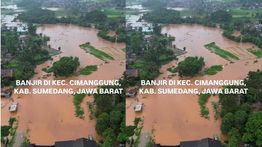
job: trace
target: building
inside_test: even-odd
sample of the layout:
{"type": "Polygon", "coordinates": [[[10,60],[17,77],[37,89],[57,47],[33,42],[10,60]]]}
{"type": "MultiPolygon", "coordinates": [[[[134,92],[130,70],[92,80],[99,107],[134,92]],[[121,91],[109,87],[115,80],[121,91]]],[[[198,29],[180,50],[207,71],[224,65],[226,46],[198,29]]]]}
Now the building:
{"type": "Polygon", "coordinates": [[[12,69],[2,69],[1,72],[1,77],[6,78],[12,78],[14,74],[14,70],[12,69]]]}
{"type": "Polygon", "coordinates": [[[55,142],[55,147],[97,147],[96,142],[93,140],[83,138],[79,138],[81,139],[66,141],[61,141],[55,142]]]}
{"type": "Polygon", "coordinates": [[[1,97],[3,97],[10,98],[12,94],[12,90],[11,89],[7,89],[1,88],[1,97]]]}
{"type": "Polygon", "coordinates": [[[222,145],[220,141],[215,139],[208,138],[205,138],[200,140],[186,141],[179,142],[181,143],[178,145],[167,145],[167,146],[159,144],[155,144],[155,146],[153,147],[222,147],[222,145]]]}
{"type": "Polygon", "coordinates": [[[12,112],[16,112],[17,110],[18,103],[16,102],[11,103],[11,106],[9,107],[9,111],[12,112]]]}
{"type": "Polygon", "coordinates": [[[135,105],[134,110],[135,108],[135,112],[141,112],[143,107],[143,103],[139,102],[135,105]]]}
{"type": "Polygon", "coordinates": [[[139,73],[138,69],[126,69],[125,73],[126,75],[126,76],[135,78],[139,77],[139,73]]]}
{"type": "Polygon", "coordinates": [[[62,141],[58,141],[54,143],[56,144],[52,145],[42,145],[30,144],[30,147],[97,147],[97,146],[96,142],[92,139],[81,138],[79,139],[74,140],[62,141]]]}
{"type": "Polygon", "coordinates": [[[127,89],[126,94],[127,97],[133,97],[131,98],[136,97],[138,89],[137,87],[131,87],[127,89]]]}

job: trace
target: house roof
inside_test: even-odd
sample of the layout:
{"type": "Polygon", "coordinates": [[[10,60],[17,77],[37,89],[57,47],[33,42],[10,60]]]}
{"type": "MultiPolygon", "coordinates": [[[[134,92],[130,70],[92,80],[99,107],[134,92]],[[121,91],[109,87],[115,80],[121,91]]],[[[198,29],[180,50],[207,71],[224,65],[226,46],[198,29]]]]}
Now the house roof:
{"type": "Polygon", "coordinates": [[[95,141],[83,138],[79,138],[81,139],[73,140],[65,141],[61,141],[55,142],[55,147],[97,147],[96,143],[95,141]]]}
{"type": "Polygon", "coordinates": [[[125,72],[128,77],[138,77],[139,75],[138,69],[127,69],[126,72],[125,72]]]}
{"type": "Polygon", "coordinates": [[[221,143],[220,142],[220,141],[209,138],[207,138],[200,140],[188,141],[184,141],[180,143],[180,147],[222,147],[221,143]]]}
{"type": "Polygon", "coordinates": [[[184,141],[180,142],[180,145],[167,145],[155,144],[155,146],[153,147],[222,147],[222,146],[219,140],[217,140],[209,138],[203,138],[205,139],[198,140],[188,141],[184,141]]]}
{"type": "Polygon", "coordinates": [[[13,69],[1,69],[1,76],[4,77],[12,77],[14,72],[13,73],[13,69]]]}

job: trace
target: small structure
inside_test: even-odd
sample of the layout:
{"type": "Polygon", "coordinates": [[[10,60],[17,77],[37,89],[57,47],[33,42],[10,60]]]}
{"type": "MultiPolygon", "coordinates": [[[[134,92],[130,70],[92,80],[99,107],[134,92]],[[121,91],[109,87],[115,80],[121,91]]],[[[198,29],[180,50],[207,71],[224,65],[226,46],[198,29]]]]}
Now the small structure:
{"type": "Polygon", "coordinates": [[[6,78],[12,78],[14,74],[14,70],[12,69],[1,69],[1,77],[6,78]]]}
{"type": "Polygon", "coordinates": [[[53,144],[55,145],[42,145],[30,144],[30,146],[28,147],[97,147],[97,145],[95,141],[89,138],[88,139],[86,138],[82,138],[74,140],[61,141],[57,141],[53,144]]]}
{"type": "Polygon", "coordinates": [[[12,93],[12,90],[10,89],[3,89],[2,87],[1,92],[1,97],[6,97],[7,98],[11,97],[12,93]]]}
{"type": "Polygon", "coordinates": [[[84,138],[79,138],[81,139],[67,141],[63,141],[55,142],[55,145],[53,146],[58,147],[97,147],[96,142],[93,140],[88,139],[84,138]]]}
{"type": "Polygon", "coordinates": [[[138,69],[127,69],[125,72],[125,73],[128,77],[132,77],[135,78],[139,77],[139,73],[138,69]]]}
{"type": "Polygon", "coordinates": [[[126,92],[126,96],[129,97],[133,97],[131,98],[136,97],[138,88],[136,87],[130,87],[132,88],[128,88],[126,92]]]}
{"type": "MultiPolygon", "coordinates": [[[[171,146],[174,147],[222,147],[222,145],[220,141],[215,139],[207,138],[203,138],[205,139],[198,140],[188,141],[184,141],[180,142],[180,145],[173,145],[171,146]]],[[[155,144],[154,147],[168,147],[164,145],[159,144],[155,144]]],[[[171,145],[167,146],[170,147],[171,145]]]]}
{"type": "Polygon", "coordinates": [[[16,102],[11,103],[11,106],[9,107],[9,111],[12,112],[16,112],[17,110],[18,103],[16,102]]]}
{"type": "Polygon", "coordinates": [[[135,112],[141,112],[143,107],[143,103],[141,102],[139,102],[135,105],[134,110],[135,108],[135,112]]]}

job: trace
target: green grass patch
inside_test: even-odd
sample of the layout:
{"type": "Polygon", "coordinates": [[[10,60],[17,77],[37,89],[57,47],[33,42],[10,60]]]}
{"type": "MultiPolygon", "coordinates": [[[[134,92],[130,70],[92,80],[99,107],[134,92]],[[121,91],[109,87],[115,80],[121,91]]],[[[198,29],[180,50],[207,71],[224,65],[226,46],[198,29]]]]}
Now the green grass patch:
{"type": "Polygon", "coordinates": [[[92,120],[95,116],[95,110],[94,103],[92,102],[87,102],[87,104],[89,111],[89,118],[92,120]]]}
{"type": "Polygon", "coordinates": [[[100,50],[99,50],[94,47],[88,42],[79,46],[87,52],[104,61],[106,61],[107,59],[111,60],[114,60],[114,58],[108,54],[100,50]]]}
{"type": "Polygon", "coordinates": [[[217,102],[211,102],[214,112],[214,116],[216,120],[218,119],[220,115],[219,106],[217,102]]]}
{"type": "Polygon", "coordinates": [[[225,59],[229,61],[238,60],[240,59],[235,55],[225,50],[220,48],[220,47],[215,44],[215,42],[211,42],[213,43],[206,44],[205,47],[216,54],[225,59]]]}
{"type": "Polygon", "coordinates": [[[143,60],[139,59],[137,60],[132,64],[129,66],[136,69],[141,69],[145,67],[146,65],[146,64],[143,60]]]}
{"type": "Polygon", "coordinates": [[[80,118],[83,118],[84,112],[82,106],[81,108],[81,104],[85,96],[85,94],[76,94],[75,96],[74,94],[73,101],[75,108],[75,115],[80,118]]]}
{"type": "Polygon", "coordinates": [[[172,73],[176,73],[177,71],[176,67],[173,66],[167,69],[167,70],[172,73]]]}
{"type": "Polygon", "coordinates": [[[125,11],[124,10],[114,9],[105,9],[104,11],[108,18],[112,18],[125,17],[125,11]]]}
{"type": "Polygon", "coordinates": [[[97,70],[97,65],[89,65],[84,68],[80,70],[80,74],[83,75],[88,75],[92,73],[97,70]]]}
{"type": "Polygon", "coordinates": [[[52,73],[53,72],[53,68],[52,67],[48,68],[49,67],[45,67],[41,69],[43,70],[41,71],[43,71],[47,73],[52,73]]]}
{"type": "Polygon", "coordinates": [[[232,9],[229,11],[233,17],[234,18],[249,17],[255,17],[256,15],[256,13],[261,13],[262,11],[262,9],[252,9],[254,10],[249,9],[237,8],[233,9],[232,9]]]}
{"type": "Polygon", "coordinates": [[[262,56],[262,49],[254,50],[256,49],[248,48],[250,49],[246,49],[251,53],[254,54],[257,58],[261,58],[262,56]]]}
{"type": "Polygon", "coordinates": [[[209,94],[199,94],[198,97],[199,97],[198,102],[199,103],[201,116],[205,118],[209,118],[209,111],[207,107],[206,108],[206,104],[208,100],[211,95],[209,94]]]}
{"type": "Polygon", "coordinates": [[[223,70],[223,66],[221,65],[214,65],[210,67],[205,70],[205,74],[210,75],[214,75],[218,73],[218,72],[223,70]]]}

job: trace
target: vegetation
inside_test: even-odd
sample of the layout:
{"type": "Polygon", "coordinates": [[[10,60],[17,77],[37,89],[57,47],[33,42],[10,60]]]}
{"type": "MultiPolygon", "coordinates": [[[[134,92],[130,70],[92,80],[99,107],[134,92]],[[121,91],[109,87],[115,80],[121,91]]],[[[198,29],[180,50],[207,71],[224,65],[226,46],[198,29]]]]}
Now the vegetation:
{"type": "Polygon", "coordinates": [[[45,49],[47,45],[48,37],[36,34],[36,28],[33,24],[29,24],[28,31],[29,32],[24,35],[26,39],[22,42],[19,38],[19,34],[15,31],[17,30],[2,32],[1,35],[2,39],[1,40],[1,49],[2,53],[6,58],[6,54],[9,54],[11,60],[6,61],[8,62],[3,62],[2,67],[2,69],[11,69],[15,70],[15,73],[12,78],[1,78],[1,79],[3,86],[6,86],[11,84],[16,80],[26,80],[31,78],[34,74],[34,70],[37,64],[41,64],[42,63],[50,58],[49,52],[45,49]]]}
{"type": "Polygon", "coordinates": [[[58,61],[54,62],[52,68],[55,76],[69,76],[73,74],[77,69],[80,64],[79,61],[78,57],[72,58],[74,57],[63,57],[58,61]]]}
{"type": "Polygon", "coordinates": [[[209,20],[213,22],[220,23],[228,22],[231,21],[232,17],[232,15],[228,12],[223,10],[220,10],[216,11],[210,14],[212,15],[209,16],[209,20]]]}
{"type": "Polygon", "coordinates": [[[214,75],[218,73],[218,72],[223,70],[223,66],[221,65],[214,65],[210,67],[205,70],[205,74],[210,75],[214,75]]]}
{"type": "Polygon", "coordinates": [[[214,112],[214,116],[216,120],[219,118],[220,112],[218,103],[214,102],[211,102],[214,112]]]}
{"type": "Polygon", "coordinates": [[[48,68],[46,67],[41,70],[47,73],[52,73],[53,72],[53,68],[52,67],[48,68]]]}
{"type": "Polygon", "coordinates": [[[147,14],[143,15],[143,19],[156,23],[162,23],[166,24],[177,23],[181,23],[183,22],[181,16],[180,18],[180,13],[178,11],[165,9],[166,8],[160,8],[162,9],[153,10],[152,12],[146,13],[147,14]]]}
{"type": "Polygon", "coordinates": [[[89,118],[92,119],[95,117],[95,110],[93,102],[87,102],[87,104],[89,112],[89,118]]]}
{"type": "Polygon", "coordinates": [[[25,12],[20,14],[18,17],[18,19],[26,22],[35,23],[43,24],[44,23],[55,23],[59,21],[57,19],[54,12],[49,10],[45,10],[37,7],[36,8],[30,9],[25,12]]]}
{"type": "Polygon", "coordinates": [[[215,42],[211,42],[213,43],[206,44],[205,47],[216,54],[225,59],[231,61],[235,60],[239,60],[239,58],[235,55],[223,49],[222,49],[215,44],[215,42]]]}
{"type": "Polygon", "coordinates": [[[6,138],[9,134],[9,128],[10,130],[11,126],[1,126],[1,140],[3,140],[5,136],[6,138]]]}
{"type": "Polygon", "coordinates": [[[250,53],[254,54],[257,58],[261,58],[262,56],[262,50],[260,49],[254,50],[256,49],[249,48],[251,49],[247,49],[250,53]]]}
{"type": "Polygon", "coordinates": [[[177,68],[176,68],[180,76],[193,76],[198,74],[202,69],[205,63],[204,62],[204,58],[202,57],[186,57],[183,61],[179,62],[177,68]]]}
{"type": "Polygon", "coordinates": [[[85,94],[76,94],[75,96],[74,94],[73,101],[75,108],[75,115],[80,118],[83,118],[84,112],[82,106],[81,108],[81,104],[85,96],[85,94]]]}
{"type": "Polygon", "coordinates": [[[21,147],[26,147],[30,146],[30,142],[28,138],[25,138],[21,145],[21,147]]]}
{"type": "Polygon", "coordinates": [[[152,136],[151,135],[149,141],[146,145],[146,147],[151,147],[155,145],[155,142],[152,136]]]}
{"type": "Polygon", "coordinates": [[[113,42],[124,42],[125,40],[125,34],[124,30],[117,30],[119,31],[115,33],[117,34],[113,36],[108,35],[108,30],[104,29],[105,30],[100,30],[97,34],[98,36],[106,40],[113,42]]]}
{"type": "MultiPolygon", "coordinates": [[[[220,114],[222,119],[221,130],[223,133],[228,135],[228,145],[237,146],[244,143],[248,144],[252,146],[261,146],[261,138],[258,133],[262,131],[261,125],[262,127],[262,114],[258,107],[261,102],[262,95],[261,88],[262,76],[262,72],[258,70],[258,71],[254,72],[250,72],[245,80],[246,86],[249,89],[247,94],[243,95],[231,95],[219,94],[219,101],[221,105],[221,112],[220,114]]],[[[240,88],[242,87],[237,87],[240,88]]]]}
{"type": "Polygon", "coordinates": [[[206,102],[207,104],[208,100],[211,95],[209,94],[199,94],[199,96],[198,94],[199,98],[198,102],[200,106],[200,110],[201,116],[205,118],[209,118],[209,111],[207,107],[206,106],[206,102]]]}
{"type": "Polygon", "coordinates": [[[260,135],[262,134],[260,134],[262,130],[262,112],[255,112],[251,114],[248,119],[246,124],[245,131],[245,132],[243,136],[243,141],[248,142],[254,142],[257,146],[261,146],[262,144],[261,136],[260,135]]]}
{"type": "Polygon", "coordinates": [[[176,73],[177,72],[177,68],[173,66],[173,67],[168,68],[167,70],[172,73],[176,73]]]}
{"type": "Polygon", "coordinates": [[[160,30],[155,28],[161,28],[155,24],[154,28],[154,32],[151,36],[151,38],[150,42],[144,44],[143,33],[139,31],[133,31],[128,33],[127,36],[127,40],[126,42],[127,46],[127,50],[131,51],[137,55],[137,59],[133,62],[128,65],[132,68],[140,70],[139,71],[139,78],[142,79],[153,79],[157,77],[160,73],[159,70],[161,66],[162,65],[167,63],[172,60],[176,59],[176,57],[173,50],[172,51],[171,43],[176,39],[173,37],[169,36],[160,34],[160,31],[156,31],[156,30],[160,30]]]}
{"type": "MultiPolygon", "coordinates": [[[[124,143],[128,138],[127,133],[128,129],[126,129],[124,119],[125,121],[125,114],[124,116],[125,110],[125,98],[123,93],[123,95],[117,94],[119,95],[98,94],[94,94],[94,98],[95,112],[94,112],[97,119],[95,128],[98,134],[102,135],[103,139],[102,146],[113,146],[120,143],[124,143]]],[[[108,86],[104,86],[100,88],[109,88],[108,86]]],[[[120,88],[118,87],[110,87],[113,88],[120,88]]]]}
{"type": "Polygon", "coordinates": [[[97,65],[89,65],[84,68],[80,70],[80,74],[84,75],[88,75],[97,70],[97,65]]]}
{"type": "Polygon", "coordinates": [[[114,58],[108,54],[102,51],[97,49],[94,47],[88,42],[79,46],[87,52],[104,61],[109,60],[114,60],[114,58]]]}
{"type": "Polygon", "coordinates": [[[11,139],[9,138],[10,139],[8,143],[7,141],[7,143],[8,146],[12,146],[13,145],[16,134],[16,128],[17,126],[13,124],[17,121],[16,118],[12,117],[10,117],[9,120],[9,124],[7,125],[1,126],[1,141],[2,143],[6,142],[6,137],[11,136],[11,139]]]}

